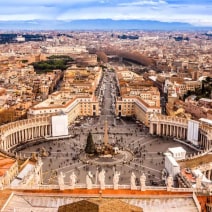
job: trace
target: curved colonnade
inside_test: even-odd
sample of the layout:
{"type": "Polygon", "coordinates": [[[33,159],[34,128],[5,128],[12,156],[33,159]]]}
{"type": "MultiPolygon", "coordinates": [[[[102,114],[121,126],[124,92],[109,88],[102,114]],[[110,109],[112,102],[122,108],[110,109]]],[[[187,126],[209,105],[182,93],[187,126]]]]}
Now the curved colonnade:
{"type": "MultiPolygon", "coordinates": [[[[52,136],[51,116],[41,116],[37,117],[28,119],[14,122],[0,126],[0,148],[5,151],[9,151],[14,148],[18,145],[22,144],[38,139],[43,138],[47,136],[52,136]]],[[[180,139],[187,140],[187,136],[188,120],[186,119],[174,117],[165,116],[159,115],[161,116],[155,116],[151,118],[150,123],[150,134],[162,136],[167,136],[174,137],[180,139]]],[[[199,136],[199,145],[203,147],[205,152],[206,151],[212,148],[212,127],[207,126],[200,123],[199,136]]]]}
{"type": "MultiPolygon", "coordinates": [[[[150,125],[150,133],[154,135],[174,137],[178,139],[183,139],[181,140],[187,141],[188,121],[187,119],[175,117],[165,116],[159,115],[161,116],[156,116],[151,118],[150,125]]],[[[199,125],[198,140],[198,145],[201,146],[203,151],[194,156],[190,158],[187,158],[187,160],[192,159],[198,158],[206,154],[212,150],[212,128],[211,126],[200,123],[199,125]]],[[[212,162],[207,164],[202,164],[201,166],[195,167],[199,169],[200,169],[205,176],[210,180],[212,180],[212,162]]]]}
{"type": "MultiPolygon", "coordinates": [[[[187,140],[188,120],[183,118],[174,117],[168,116],[159,115],[152,117],[150,121],[150,134],[162,136],[168,136],[173,137],[184,140],[185,141],[187,140]]],[[[199,146],[203,147],[203,150],[206,151],[210,150],[212,147],[212,127],[200,123],[199,127],[198,144],[199,146]]]]}
{"type": "Polygon", "coordinates": [[[52,132],[51,123],[51,118],[48,116],[39,116],[41,117],[37,117],[14,122],[0,126],[0,148],[5,151],[9,151],[14,148],[18,145],[22,144],[38,139],[43,138],[46,136],[51,136],[52,132]]]}

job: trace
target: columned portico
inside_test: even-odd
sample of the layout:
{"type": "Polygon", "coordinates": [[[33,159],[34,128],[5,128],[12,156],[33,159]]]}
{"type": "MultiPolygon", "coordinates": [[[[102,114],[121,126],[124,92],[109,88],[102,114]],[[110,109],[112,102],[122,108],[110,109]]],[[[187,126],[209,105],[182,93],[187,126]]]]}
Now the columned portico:
{"type": "Polygon", "coordinates": [[[30,140],[41,138],[46,136],[51,135],[51,121],[50,117],[37,117],[35,118],[14,122],[1,126],[0,129],[1,134],[0,139],[1,148],[6,151],[22,142],[26,142],[30,140]]]}
{"type": "MultiPolygon", "coordinates": [[[[162,136],[169,136],[174,137],[180,139],[187,140],[188,120],[186,119],[176,117],[172,117],[159,115],[156,115],[151,118],[150,123],[150,127],[149,131],[151,135],[152,134],[162,136]]],[[[209,150],[212,146],[212,127],[203,125],[201,123],[199,133],[199,145],[203,147],[205,150],[209,150]]]]}

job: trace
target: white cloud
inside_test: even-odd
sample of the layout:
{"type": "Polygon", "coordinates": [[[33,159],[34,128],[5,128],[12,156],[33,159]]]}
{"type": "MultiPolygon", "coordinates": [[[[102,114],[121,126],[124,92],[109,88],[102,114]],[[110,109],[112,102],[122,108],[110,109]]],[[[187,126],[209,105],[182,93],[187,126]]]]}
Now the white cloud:
{"type": "Polygon", "coordinates": [[[119,19],[155,20],[168,22],[172,22],[176,21],[181,22],[186,22],[197,25],[207,25],[212,26],[212,3],[204,4],[195,4],[195,2],[188,4],[180,4],[180,1],[175,1],[175,3],[169,4],[169,0],[134,0],[133,2],[129,2],[129,0],[39,0],[35,1],[31,0],[10,0],[6,1],[0,0],[1,5],[0,10],[0,20],[30,20],[39,19],[65,20],[88,19],[102,19],[109,18],[117,20],[119,19]]]}
{"type": "Polygon", "coordinates": [[[139,20],[156,20],[166,22],[185,22],[198,25],[207,25],[212,26],[212,14],[210,14],[210,9],[209,11],[203,6],[199,6],[179,7],[178,10],[170,7],[166,4],[167,5],[163,5],[156,7],[151,7],[127,6],[129,7],[122,6],[116,7],[112,9],[111,7],[100,7],[82,8],[77,10],[71,9],[57,17],[60,20],[68,20],[85,19],[110,18],[116,20],[126,20],[130,19],[139,20]]]}
{"type": "Polygon", "coordinates": [[[137,6],[150,5],[154,6],[164,4],[166,4],[166,1],[162,0],[139,0],[141,1],[130,2],[120,3],[119,6],[137,6]]]}
{"type": "Polygon", "coordinates": [[[0,3],[3,7],[7,5],[17,5],[21,6],[26,5],[47,5],[45,4],[54,5],[59,5],[57,6],[67,5],[80,4],[94,2],[98,2],[101,0],[10,0],[6,1],[4,0],[0,0],[0,3]]]}
{"type": "Polygon", "coordinates": [[[25,20],[44,19],[55,19],[57,15],[60,12],[56,9],[58,8],[51,7],[37,6],[36,5],[32,11],[32,9],[31,7],[25,6],[23,7],[0,7],[0,20],[25,20]]]}

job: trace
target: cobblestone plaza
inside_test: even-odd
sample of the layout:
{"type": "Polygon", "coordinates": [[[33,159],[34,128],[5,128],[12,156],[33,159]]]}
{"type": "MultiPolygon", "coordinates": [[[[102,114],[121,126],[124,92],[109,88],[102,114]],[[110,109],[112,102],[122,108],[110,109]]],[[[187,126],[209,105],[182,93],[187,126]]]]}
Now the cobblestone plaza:
{"type": "MultiPolygon", "coordinates": [[[[124,161],[121,163],[116,163],[117,158],[113,158],[110,165],[102,160],[101,164],[87,164],[80,160],[79,154],[84,151],[88,132],[92,132],[94,142],[97,144],[101,144],[104,136],[104,126],[99,125],[96,119],[88,119],[82,121],[82,126],[72,129],[73,137],[65,139],[60,139],[46,142],[41,144],[37,144],[26,148],[19,152],[23,156],[29,157],[34,151],[42,157],[44,151],[47,156],[42,158],[44,163],[43,168],[43,184],[57,184],[57,174],[61,172],[65,173],[65,184],[69,185],[69,176],[74,172],[77,177],[77,183],[84,184],[86,174],[89,170],[93,175],[93,183],[98,184],[97,176],[100,170],[105,168],[106,178],[105,180],[106,184],[112,184],[112,180],[114,172],[117,171],[121,173],[119,184],[130,184],[130,177],[132,172],[134,172],[136,176],[138,185],[140,176],[144,173],[147,177],[147,185],[163,185],[161,172],[164,168],[164,157],[163,153],[167,151],[168,148],[173,147],[182,146],[182,144],[178,143],[170,138],[155,137],[148,134],[146,128],[129,120],[124,120],[122,119],[117,122],[116,126],[109,126],[109,143],[122,149],[128,150],[133,156],[131,160],[126,163],[124,161]]],[[[194,151],[185,146],[182,147],[186,149],[188,154],[194,151]]]]}

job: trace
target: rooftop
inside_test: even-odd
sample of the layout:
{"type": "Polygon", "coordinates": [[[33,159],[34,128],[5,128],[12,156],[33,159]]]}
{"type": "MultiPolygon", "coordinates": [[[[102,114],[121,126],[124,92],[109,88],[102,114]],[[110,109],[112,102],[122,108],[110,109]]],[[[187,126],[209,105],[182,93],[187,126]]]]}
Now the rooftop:
{"type": "Polygon", "coordinates": [[[101,198],[90,199],[82,200],[68,204],[59,207],[59,208],[58,212],[66,212],[70,211],[74,212],[83,211],[102,212],[114,212],[118,211],[127,212],[141,212],[143,211],[141,207],[137,207],[129,204],[123,201],[117,199],[101,198]]]}
{"type": "Polygon", "coordinates": [[[16,160],[9,157],[1,153],[0,154],[0,176],[4,176],[4,175],[6,172],[8,170],[13,166],[16,161],[16,160]]]}
{"type": "Polygon", "coordinates": [[[201,165],[204,164],[210,163],[212,160],[212,154],[209,154],[196,158],[190,160],[182,161],[179,162],[181,168],[196,168],[196,167],[201,165]]]}
{"type": "MultiPolygon", "coordinates": [[[[143,209],[144,212],[162,212],[160,211],[166,212],[170,211],[175,212],[181,211],[182,212],[197,212],[198,210],[191,193],[185,192],[170,192],[158,190],[150,190],[143,192],[139,191],[123,190],[111,190],[110,189],[102,191],[102,199],[112,199],[116,202],[122,201],[126,203],[143,209]]],[[[94,189],[90,190],[84,189],[76,189],[74,190],[66,190],[62,191],[56,190],[39,190],[19,191],[21,192],[15,191],[12,197],[8,202],[7,206],[5,207],[5,211],[12,211],[16,209],[23,212],[34,211],[40,211],[57,212],[59,207],[59,206],[68,204],[83,200],[89,198],[94,202],[98,203],[99,199],[99,189],[94,189]]]]}
{"type": "Polygon", "coordinates": [[[179,153],[186,152],[184,148],[182,147],[175,147],[173,148],[168,148],[168,152],[169,151],[174,154],[179,153]]]}

